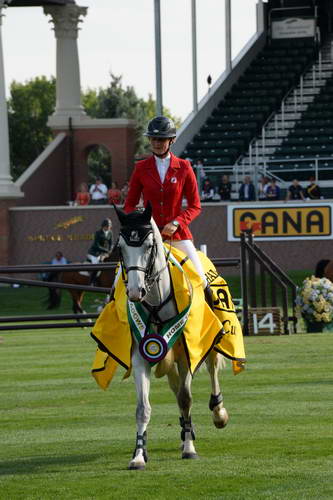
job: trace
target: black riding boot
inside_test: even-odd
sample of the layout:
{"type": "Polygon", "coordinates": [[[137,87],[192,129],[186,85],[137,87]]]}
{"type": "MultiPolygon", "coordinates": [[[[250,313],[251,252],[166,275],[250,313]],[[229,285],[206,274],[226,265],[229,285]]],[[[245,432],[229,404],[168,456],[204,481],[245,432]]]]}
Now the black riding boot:
{"type": "Polygon", "coordinates": [[[90,275],[90,280],[89,285],[96,286],[97,278],[98,271],[92,271],[90,275]]]}
{"type": "Polygon", "coordinates": [[[208,283],[205,289],[204,288],[205,299],[207,303],[211,309],[213,312],[214,310],[214,300],[212,291],[208,283]]]}

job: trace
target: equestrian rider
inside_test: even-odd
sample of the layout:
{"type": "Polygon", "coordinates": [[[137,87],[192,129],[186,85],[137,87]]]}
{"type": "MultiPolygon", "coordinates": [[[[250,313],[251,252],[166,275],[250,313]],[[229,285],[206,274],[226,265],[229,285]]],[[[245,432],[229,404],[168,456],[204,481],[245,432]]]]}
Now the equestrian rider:
{"type": "Polygon", "coordinates": [[[134,211],[142,194],[145,206],[150,200],[153,217],[164,239],[185,253],[192,261],[196,270],[202,279],[207,300],[211,298],[211,294],[209,290],[203,268],[193,243],[193,237],[188,226],[201,213],[201,207],[196,178],[193,170],[189,161],[177,157],[169,151],[176,138],[176,128],[172,120],[163,116],[157,116],[150,121],[144,135],[148,137],[153,155],[136,163],[134,171],[131,177],[129,191],[125,202],[124,209],[127,213],[134,211]],[[187,202],[187,207],[182,206],[183,197],[187,202]]]}
{"type": "MultiPolygon", "coordinates": [[[[101,228],[97,231],[95,233],[94,241],[88,251],[87,260],[93,264],[96,264],[104,260],[111,252],[113,239],[112,228],[112,223],[111,219],[107,218],[101,222],[101,228]]],[[[98,273],[98,271],[92,271],[90,279],[90,284],[94,283],[98,273]]]]}

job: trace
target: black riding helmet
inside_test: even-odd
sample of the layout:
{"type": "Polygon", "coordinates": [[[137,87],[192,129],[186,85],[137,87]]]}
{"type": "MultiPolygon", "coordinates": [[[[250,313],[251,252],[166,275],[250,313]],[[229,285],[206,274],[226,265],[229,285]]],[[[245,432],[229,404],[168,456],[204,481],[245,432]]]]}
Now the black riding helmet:
{"type": "Polygon", "coordinates": [[[112,223],[111,219],[107,218],[103,220],[101,224],[101,227],[104,227],[112,225],[112,223]]]}
{"type": "Polygon", "coordinates": [[[163,116],[154,117],[148,124],[147,131],[143,134],[148,137],[165,138],[169,138],[171,139],[176,137],[176,128],[174,122],[170,118],[163,116]]]}

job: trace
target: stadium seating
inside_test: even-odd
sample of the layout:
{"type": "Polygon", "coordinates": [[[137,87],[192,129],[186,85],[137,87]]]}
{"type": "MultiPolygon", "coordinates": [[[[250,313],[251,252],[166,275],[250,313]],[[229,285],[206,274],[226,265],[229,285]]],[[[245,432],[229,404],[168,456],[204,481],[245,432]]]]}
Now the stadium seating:
{"type": "MultiPolygon", "coordinates": [[[[181,156],[193,160],[202,159],[205,166],[232,165],[246,152],[252,139],[257,136],[266,120],[280,105],[281,101],[285,95],[299,80],[300,75],[316,56],[316,50],[312,40],[292,40],[287,44],[276,41],[267,44],[227,95],[217,106],[200,130],[187,145],[181,156]]],[[[328,124],[330,120],[329,110],[325,108],[325,116],[321,118],[325,123],[325,127],[333,128],[333,122],[328,124]]],[[[309,115],[308,120],[312,126],[312,122],[317,120],[317,115],[309,115]]],[[[299,147],[299,144],[292,144],[291,147],[299,147]]],[[[317,143],[318,147],[323,143],[317,143]]]]}
{"type": "Polygon", "coordinates": [[[320,172],[320,179],[325,180],[332,179],[333,175],[333,83],[331,77],[321,89],[320,92],[302,115],[301,119],[296,122],[295,126],[281,144],[270,157],[270,160],[282,160],[277,163],[275,162],[268,162],[267,166],[272,170],[279,170],[279,176],[284,180],[289,180],[295,177],[295,172],[299,167],[297,174],[298,180],[306,180],[309,176],[309,172],[302,172],[301,169],[305,167],[315,168],[315,159],[319,160],[320,172]],[[298,157],[305,160],[309,158],[309,162],[297,162],[298,157]],[[283,160],[295,158],[295,164],[283,160]]]}

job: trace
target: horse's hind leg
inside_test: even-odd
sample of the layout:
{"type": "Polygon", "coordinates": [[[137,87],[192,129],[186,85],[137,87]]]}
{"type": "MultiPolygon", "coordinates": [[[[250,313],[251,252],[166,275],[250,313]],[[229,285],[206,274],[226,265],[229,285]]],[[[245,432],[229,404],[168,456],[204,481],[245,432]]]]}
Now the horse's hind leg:
{"type": "Polygon", "coordinates": [[[192,376],[188,368],[188,365],[184,355],[178,362],[179,380],[179,387],[177,397],[179,407],[181,414],[180,420],[182,448],[182,459],[194,459],[198,458],[194,444],[195,437],[194,430],[191,419],[191,415],[192,399],[191,388],[192,376]]]}
{"type": "Polygon", "coordinates": [[[129,464],[128,468],[132,470],[144,469],[148,459],[146,447],[147,438],[147,434],[146,430],[150,419],[151,411],[151,407],[149,402],[150,376],[151,369],[149,363],[144,360],[140,354],[136,343],[135,342],[132,357],[133,373],[136,387],[137,397],[136,419],[137,429],[136,443],[132,459],[129,464]]]}
{"type": "Polygon", "coordinates": [[[211,385],[212,391],[209,403],[209,407],[212,412],[212,416],[214,424],[217,428],[222,428],[226,426],[228,422],[229,417],[226,408],[224,408],[222,394],[220,388],[218,377],[218,373],[222,360],[221,355],[212,350],[209,354],[206,360],[206,366],[211,378],[211,385]]]}

